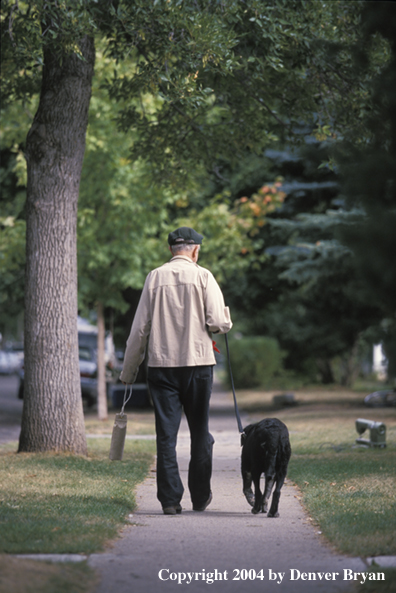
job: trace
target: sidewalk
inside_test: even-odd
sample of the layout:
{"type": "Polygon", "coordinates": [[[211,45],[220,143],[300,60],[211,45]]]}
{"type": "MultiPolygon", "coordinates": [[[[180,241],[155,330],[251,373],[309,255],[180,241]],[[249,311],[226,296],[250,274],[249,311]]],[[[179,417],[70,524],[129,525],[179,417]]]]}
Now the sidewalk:
{"type": "MultiPolygon", "coordinates": [[[[354,572],[367,572],[368,568],[361,558],[349,558],[335,553],[327,546],[322,537],[312,525],[296,497],[297,492],[288,480],[282,490],[280,504],[280,517],[271,519],[263,514],[253,515],[242,493],[242,482],[240,474],[240,451],[239,436],[231,402],[225,393],[214,393],[212,399],[210,429],[215,439],[212,486],[213,501],[204,513],[192,512],[187,483],[187,471],[189,455],[189,438],[187,424],[183,419],[178,442],[178,459],[185,491],[182,503],[183,513],[176,516],[164,516],[156,495],[155,468],[137,491],[138,510],[130,517],[131,525],[106,553],[90,555],[89,564],[101,574],[101,583],[94,593],[142,593],[148,591],[152,593],[179,590],[179,584],[191,591],[207,591],[209,584],[214,592],[248,591],[253,593],[265,591],[281,591],[285,593],[304,593],[308,591],[330,593],[350,590],[353,580],[345,580],[344,568],[354,572]]],[[[249,423],[246,416],[241,422],[249,423]]]]}

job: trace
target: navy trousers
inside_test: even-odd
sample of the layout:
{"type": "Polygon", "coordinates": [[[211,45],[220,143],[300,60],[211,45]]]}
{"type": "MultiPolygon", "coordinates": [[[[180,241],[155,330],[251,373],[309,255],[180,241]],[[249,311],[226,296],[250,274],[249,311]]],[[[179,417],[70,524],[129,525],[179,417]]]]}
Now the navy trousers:
{"type": "Polygon", "coordinates": [[[183,409],[186,416],[190,432],[191,440],[190,459],[188,477],[188,485],[193,505],[201,506],[206,503],[210,495],[210,483],[212,471],[212,453],[214,440],[209,431],[209,404],[213,380],[213,366],[198,366],[194,367],[148,367],[148,382],[155,412],[157,443],[157,496],[163,508],[179,504],[183,495],[184,489],[179,472],[176,454],[177,437],[183,409]]]}

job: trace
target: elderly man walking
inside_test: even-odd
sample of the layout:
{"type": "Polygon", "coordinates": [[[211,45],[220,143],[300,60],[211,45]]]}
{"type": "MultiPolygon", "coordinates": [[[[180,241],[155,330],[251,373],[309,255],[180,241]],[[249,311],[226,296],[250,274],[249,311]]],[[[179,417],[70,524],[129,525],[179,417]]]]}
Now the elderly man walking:
{"type": "Polygon", "coordinates": [[[162,506],[164,514],[174,515],[182,512],[181,501],[184,489],[179,472],[176,455],[176,443],[183,409],[186,416],[191,436],[191,445],[188,481],[193,510],[203,512],[212,500],[211,486],[213,438],[209,431],[209,404],[212,388],[215,359],[213,350],[212,333],[227,333],[232,327],[229,310],[225,305],[221,290],[211,272],[197,264],[199,252],[204,237],[191,228],[182,226],[169,234],[168,241],[172,257],[169,262],[148,273],[127,343],[121,380],[126,384],[132,384],[136,379],[138,369],[145,356],[147,344],[148,370],[148,381],[154,407],[157,439],[157,496],[162,506]]]}

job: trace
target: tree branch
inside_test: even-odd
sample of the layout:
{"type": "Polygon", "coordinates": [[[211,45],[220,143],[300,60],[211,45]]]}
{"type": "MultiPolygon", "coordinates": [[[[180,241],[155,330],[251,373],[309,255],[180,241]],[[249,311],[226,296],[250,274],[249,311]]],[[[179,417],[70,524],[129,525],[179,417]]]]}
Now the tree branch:
{"type": "Polygon", "coordinates": [[[15,0],[15,2],[10,11],[9,21],[8,30],[11,41],[14,47],[16,46],[13,35],[12,31],[13,19],[13,13],[15,10],[19,10],[19,4],[18,0],[15,0]]]}
{"type": "MultiPolygon", "coordinates": [[[[292,134],[293,134],[291,127],[278,117],[265,102],[261,97],[259,98],[253,94],[250,93],[249,96],[256,101],[265,108],[272,117],[275,118],[278,123],[279,123],[292,134]]],[[[246,93],[247,85],[247,81],[243,81],[237,74],[235,78],[239,84],[244,88],[244,89],[246,93]]]]}

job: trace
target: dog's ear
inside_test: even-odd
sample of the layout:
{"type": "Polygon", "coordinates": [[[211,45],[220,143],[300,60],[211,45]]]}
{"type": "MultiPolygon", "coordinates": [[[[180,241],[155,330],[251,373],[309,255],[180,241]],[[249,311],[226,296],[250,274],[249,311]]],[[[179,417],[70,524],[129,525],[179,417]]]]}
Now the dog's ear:
{"type": "Polygon", "coordinates": [[[246,439],[246,435],[244,431],[243,434],[242,432],[240,436],[241,438],[241,442],[240,440],[241,448],[245,443],[246,439]]]}

